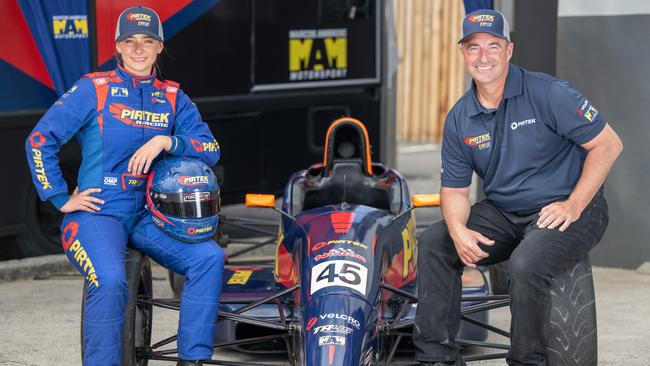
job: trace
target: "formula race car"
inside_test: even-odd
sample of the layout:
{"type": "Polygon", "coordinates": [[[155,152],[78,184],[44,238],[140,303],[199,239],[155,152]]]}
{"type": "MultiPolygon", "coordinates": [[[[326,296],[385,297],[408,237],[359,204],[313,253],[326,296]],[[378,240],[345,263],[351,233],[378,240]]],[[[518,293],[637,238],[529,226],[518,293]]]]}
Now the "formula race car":
{"type": "MultiPolygon", "coordinates": [[[[438,206],[438,195],[410,195],[406,182],[398,172],[371,161],[369,138],[364,125],[354,118],[342,118],[332,123],[326,135],[324,161],[291,176],[285,188],[281,208],[276,208],[274,195],[246,195],[248,207],[266,207],[277,211],[280,217],[279,228],[272,239],[253,241],[252,248],[271,243],[276,245],[274,263],[232,263],[245,249],[229,256],[225,273],[215,348],[229,348],[248,353],[286,353],[289,365],[336,366],[416,364],[408,358],[398,362],[395,354],[412,354],[411,334],[417,303],[416,269],[417,247],[414,207],[438,206]]],[[[564,278],[556,279],[554,302],[557,315],[550,316],[549,333],[551,342],[559,351],[549,349],[550,365],[595,365],[595,315],[590,265],[586,262],[580,264],[564,278]],[[568,293],[568,287],[587,290],[568,293]]],[[[128,252],[127,267],[131,297],[127,311],[124,333],[123,365],[146,365],[149,359],[175,361],[176,349],[165,349],[177,338],[173,336],[151,345],[152,306],[178,309],[178,299],[153,299],[151,293],[151,277],[148,259],[133,251],[128,252]]],[[[482,346],[502,351],[465,356],[466,361],[503,358],[509,345],[485,342],[489,331],[509,338],[508,332],[488,324],[488,310],[509,305],[508,294],[490,295],[488,283],[482,271],[468,268],[463,275],[462,325],[456,340],[463,346],[482,346]]],[[[218,365],[266,365],[262,362],[212,360],[203,363],[218,365]]],[[[269,234],[268,230],[248,226],[262,234],[269,234]]]]}

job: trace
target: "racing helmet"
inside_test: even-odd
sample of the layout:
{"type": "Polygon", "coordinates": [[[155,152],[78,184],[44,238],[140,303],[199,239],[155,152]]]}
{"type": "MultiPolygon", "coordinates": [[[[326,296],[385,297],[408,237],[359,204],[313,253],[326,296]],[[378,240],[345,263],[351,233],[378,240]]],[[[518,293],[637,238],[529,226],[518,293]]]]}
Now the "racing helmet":
{"type": "Polygon", "coordinates": [[[216,176],[210,167],[200,159],[184,157],[172,157],[160,161],[154,167],[148,178],[146,189],[147,206],[150,212],[151,220],[166,234],[181,241],[189,243],[196,243],[208,240],[216,233],[220,208],[220,192],[216,176]]]}

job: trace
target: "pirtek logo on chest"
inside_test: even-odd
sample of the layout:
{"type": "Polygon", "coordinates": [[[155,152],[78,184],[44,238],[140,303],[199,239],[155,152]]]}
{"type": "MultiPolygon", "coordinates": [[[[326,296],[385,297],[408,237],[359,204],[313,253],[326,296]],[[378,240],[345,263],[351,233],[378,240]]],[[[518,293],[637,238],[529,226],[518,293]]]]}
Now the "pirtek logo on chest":
{"type": "Polygon", "coordinates": [[[484,143],[490,141],[490,135],[491,134],[487,133],[485,134],[473,137],[467,137],[464,139],[464,143],[470,146],[476,146],[482,143],[484,143]]]}
{"type": "Polygon", "coordinates": [[[169,125],[169,117],[170,113],[157,113],[140,110],[135,110],[125,105],[116,103],[112,103],[109,107],[109,111],[115,118],[128,125],[135,127],[146,128],[158,130],[165,130],[169,125]]]}

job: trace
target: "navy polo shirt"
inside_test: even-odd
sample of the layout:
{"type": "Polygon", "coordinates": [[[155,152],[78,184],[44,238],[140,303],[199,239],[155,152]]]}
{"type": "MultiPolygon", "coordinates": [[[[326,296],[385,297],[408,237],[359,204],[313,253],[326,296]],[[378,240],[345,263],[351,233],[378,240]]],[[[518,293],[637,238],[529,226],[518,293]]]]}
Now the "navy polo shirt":
{"type": "Polygon", "coordinates": [[[568,197],[580,177],[586,153],[580,145],[589,142],[604,129],[606,121],[593,105],[567,82],[541,73],[531,72],[510,63],[503,98],[497,109],[485,109],[476,98],[475,85],[460,99],[448,114],[443,131],[441,186],[455,188],[469,187],[473,170],[483,179],[486,197],[503,210],[511,212],[540,208],[552,202],[568,197]]]}

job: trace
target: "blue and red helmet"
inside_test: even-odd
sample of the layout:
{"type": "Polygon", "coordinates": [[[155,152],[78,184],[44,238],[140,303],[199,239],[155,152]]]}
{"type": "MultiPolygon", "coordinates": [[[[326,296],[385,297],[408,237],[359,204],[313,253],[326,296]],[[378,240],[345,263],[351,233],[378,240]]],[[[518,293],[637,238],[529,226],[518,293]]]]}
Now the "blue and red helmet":
{"type": "Polygon", "coordinates": [[[191,243],[203,242],[209,239],[216,233],[220,206],[219,188],[215,174],[209,166],[199,159],[183,157],[172,157],[160,161],[155,166],[149,176],[146,188],[147,204],[151,219],[161,230],[170,236],[181,241],[191,243]]]}

